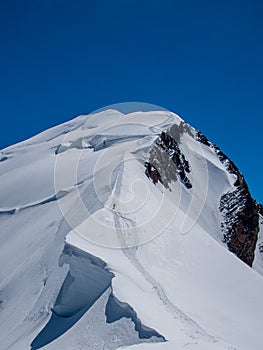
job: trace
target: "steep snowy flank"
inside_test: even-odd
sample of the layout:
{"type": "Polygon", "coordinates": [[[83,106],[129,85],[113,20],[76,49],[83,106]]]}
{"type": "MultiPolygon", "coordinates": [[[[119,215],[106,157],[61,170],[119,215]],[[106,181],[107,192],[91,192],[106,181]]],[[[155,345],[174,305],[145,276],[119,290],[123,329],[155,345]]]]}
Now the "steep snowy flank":
{"type": "Polygon", "coordinates": [[[46,131],[28,140],[0,151],[0,225],[1,229],[0,264],[0,309],[1,349],[20,350],[52,349],[105,350],[125,349],[262,350],[261,329],[263,310],[263,272],[262,207],[253,200],[243,177],[233,163],[202,134],[187,124],[179,116],[167,111],[151,111],[125,114],[110,109],[86,116],[81,116],[69,122],[46,131]]]}

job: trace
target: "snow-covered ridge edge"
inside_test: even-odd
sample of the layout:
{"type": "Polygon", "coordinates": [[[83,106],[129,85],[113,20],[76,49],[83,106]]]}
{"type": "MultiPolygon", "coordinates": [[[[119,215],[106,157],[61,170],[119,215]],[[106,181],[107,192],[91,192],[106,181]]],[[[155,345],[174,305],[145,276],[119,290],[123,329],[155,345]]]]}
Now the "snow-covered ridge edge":
{"type": "MultiPolygon", "coordinates": [[[[127,303],[123,305],[123,302],[121,298],[114,295],[114,286],[108,286],[109,289],[110,287],[110,293],[108,297],[108,301],[109,300],[111,296],[114,307],[113,309],[117,309],[120,307],[122,310],[125,309],[125,313],[130,315],[131,319],[133,317],[135,321],[134,324],[136,327],[136,323],[139,323],[138,318],[136,315],[135,317],[133,312],[137,312],[131,308],[133,307],[128,305],[128,311],[127,308],[127,303]]],[[[110,267],[106,267],[104,261],[97,260],[97,255],[95,252],[94,255],[89,257],[90,261],[88,265],[92,270],[97,266],[100,270],[102,268],[101,273],[102,271],[103,278],[101,278],[101,281],[104,280],[108,281],[107,277],[106,279],[107,273],[105,276],[103,271],[106,269],[108,272],[112,273],[110,267]]],[[[62,297],[65,298],[67,288],[67,284],[72,286],[70,276],[69,278],[65,280],[66,287],[62,288],[57,300],[58,301],[54,306],[54,315],[59,315],[61,312],[61,307],[60,309],[62,297]]],[[[70,305],[65,305],[67,306],[67,308],[66,312],[62,310],[62,314],[64,312],[66,317],[67,316],[71,316],[70,317],[80,313],[82,312],[80,311],[85,309],[77,307],[75,310],[75,304],[70,311],[70,305]],[[73,309],[73,313],[72,315],[72,311],[73,309]]],[[[65,259],[65,261],[62,260],[66,257],[65,256],[69,257],[69,256],[73,257],[74,260],[74,254],[70,253],[71,249],[67,253],[67,250],[71,243],[67,243],[66,248],[67,246],[66,251],[64,255],[60,260],[60,264],[67,263],[65,259]]],[[[46,196],[42,198],[49,198],[49,200],[44,199],[46,200],[39,202],[34,202],[36,205],[41,204],[45,204],[49,205],[54,202],[54,200],[53,196],[49,197],[46,196]]],[[[82,148],[86,148],[86,143],[74,144],[74,142],[73,142],[68,149],[71,150],[74,148],[78,149],[79,146],[82,150],[82,148]]],[[[184,162],[182,155],[178,153],[180,160],[180,164],[182,164],[186,169],[188,164],[184,162]]],[[[95,292],[94,297],[96,300],[100,299],[99,292],[97,295],[95,292]]],[[[33,207],[30,205],[26,207],[21,207],[24,209],[30,209],[33,207]]],[[[57,148],[52,148],[52,152],[56,153],[55,150],[57,148]]],[[[73,243],[73,251],[76,247],[73,243]]],[[[216,148],[214,148],[215,146],[214,145],[213,149],[216,153],[216,148]]],[[[239,205],[240,201],[238,201],[236,205],[239,205]]],[[[164,143],[165,143],[165,138],[163,139],[164,143]]],[[[85,302],[86,307],[88,303],[85,302]]],[[[71,125],[74,125],[73,121],[71,125]]],[[[78,139],[82,141],[82,138],[78,139]]],[[[3,160],[7,162],[7,159],[3,160]]],[[[247,196],[245,194],[245,200],[247,196]]],[[[236,219],[236,216],[234,216],[234,219],[236,219]]],[[[16,212],[15,212],[12,214],[16,214],[16,212]]],[[[243,193],[241,189],[242,195],[243,193]]],[[[12,207],[10,206],[10,208],[14,208],[12,207]]],[[[107,261],[107,259],[104,260],[107,261]]],[[[224,164],[224,159],[223,162],[224,164]]],[[[71,299],[73,298],[68,298],[71,299]]]]}

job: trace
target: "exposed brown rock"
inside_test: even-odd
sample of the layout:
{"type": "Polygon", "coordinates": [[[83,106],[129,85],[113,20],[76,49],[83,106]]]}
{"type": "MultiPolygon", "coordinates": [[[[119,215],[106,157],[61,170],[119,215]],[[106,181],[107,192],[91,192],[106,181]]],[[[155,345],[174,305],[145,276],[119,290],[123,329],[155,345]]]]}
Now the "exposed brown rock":
{"type": "Polygon", "coordinates": [[[145,166],[146,168],[145,173],[147,177],[152,179],[154,184],[157,184],[159,180],[162,184],[162,180],[160,175],[157,169],[152,165],[148,162],[145,162],[145,166]]]}
{"type": "Polygon", "coordinates": [[[154,184],[161,182],[165,188],[170,189],[169,184],[174,181],[178,179],[183,183],[186,188],[190,189],[192,185],[186,174],[191,172],[190,165],[185,156],[181,150],[179,144],[180,138],[183,132],[186,132],[190,134],[190,130],[187,127],[185,123],[181,122],[178,126],[174,125],[166,132],[163,131],[159,137],[156,140],[154,145],[150,151],[149,156],[149,161],[144,164],[146,168],[145,173],[147,177],[152,179],[154,184]]]}
{"type": "Polygon", "coordinates": [[[259,227],[259,216],[256,202],[251,197],[250,193],[246,191],[246,189],[239,186],[234,192],[230,192],[222,196],[220,204],[220,209],[224,216],[224,222],[222,223],[222,227],[224,234],[223,239],[230,251],[234,253],[243,261],[250,266],[253,264],[256,245],[258,237],[259,227]]]}
{"type": "Polygon", "coordinates": [[[201,133],[197,131],[196,138],[198,141],[214,149],[219,159],[225,166],[229,173],[236,175],[236,180],[234,184],[236,189],[223,195],[220,201],[220,210],[223,215],[223,221],[221,224],[223,235],[223,240],[227,245],[230,251],[236,255],[249,266],[252,266],[254,259],[256,246],[258,238],[259,226],[259,211],[263,211],[261,207],[252,198],[243,175],[239,171],[236,165],[215,145],[209,142],[207,138],[201,133]]]}

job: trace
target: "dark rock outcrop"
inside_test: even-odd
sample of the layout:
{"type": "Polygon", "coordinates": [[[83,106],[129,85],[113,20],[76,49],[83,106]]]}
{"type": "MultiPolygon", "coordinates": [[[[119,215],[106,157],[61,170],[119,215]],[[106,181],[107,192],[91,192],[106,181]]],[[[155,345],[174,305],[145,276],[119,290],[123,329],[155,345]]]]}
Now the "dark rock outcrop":
{"type": "Polygon", "coordinates": [[[155,143],[150,152],[149,161],[144,164],[146,168],[145,173],[147,177],[152,179],[153,183],[155,184],[159,182],[163,184],[165,188],[170,189],[169,184],[173,181],[180,180],[187,189],[192,188],[192,184],[186,174],[191,172],[190,164],[181,150],[179,145],[180,141],[180,137],[183,132],[190,132],[185,126],[183,122],[178,126],[174,125],[166,132],[163,131],[160,136],[156,139],[155,143]]]}
{"type": "Polygon", "coordinates": [[[213,149],[217,155],[222,164],[224,164],[228,172],[236,176],[236,180],[234,184],[236,188],[234,191],[225,193],[221,198],[219,208],[223,216],[223,219],[221,224],[223,236],[223,242],[227,244],[229,250],[239,257],[243,261],[248,265],[252,266],[254,259],[256,246],[258,238],[259,226],[259,212],[262,211],[262,206],[257,204],[255,200],[251,196],[249,189],[243,175],[240,172],[235,164],[215,145],[209,142],[207,138],[197,130],[196,139],[200,142],[213,149]]]}
{"type": "Polygon", "coordinates": [[[163,183],[160,175],[158,171],[153,165],[148,162],[145,162],[145,166],[146,168],[145,173],[147,177],[152,179],[153,183],[156,184],[157,184],[159,180],[159,182],[163,183]]]}
{"type": "Polygon", "coordinates": [[[211,144],[205,135],[204,135],[199,131],[197,131],[196,134],[196,138],[197,140],[205,145],[210,147],[211,145],[211,144]]]}
{"type": "Polygon", "coordinates": [[[220,210],[222,213],[224,219],[222,223],[223,240],[227,245],[230,251],[234,253],[243,261],[250,266],[253,264],[259,229],[259,216],[256,203],[252,198],[246,187],[239,185],[235,191],[224,194],[220,201],[220,210]]]}

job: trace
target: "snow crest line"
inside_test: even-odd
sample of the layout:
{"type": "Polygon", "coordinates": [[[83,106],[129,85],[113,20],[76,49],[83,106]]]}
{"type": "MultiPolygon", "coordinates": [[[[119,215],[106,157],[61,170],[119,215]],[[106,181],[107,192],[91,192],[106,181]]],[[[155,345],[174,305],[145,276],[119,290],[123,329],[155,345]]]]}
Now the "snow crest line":
{"type": "MultiPolygon", "coordinates": [[[[7,214],[11,215],[23,210],[35,207],[53,202],[58,200],[64,197],[68,194],[73,190],[76,188],[70,188],[70,189],[58,191],[59,192],[45,199],[19,207],[15,208],[4,208],[0,209],[0,215],[3,214],[7,214]]],[[[82,182],[78,184],[76,184],[76,187],[82,184],[82,182]]]]}
{"type": "MultiPolygon", "coordinates": [[[[177,307],[173,304],[166,294],[163,288],[149,272],[145,269],[138,259],[136,255],[137,249],[138,249],[139,239],[136,228],[135,222],[129,218],[123,216],[122,213],[116,210],[112,210],[116,229],[120,243],[121,248],[123,252],[132,264],[143,276],[146,281],[151,285],[154,292],[158,297],[168,312],[172,312],[173,317],[180,320],[187,326],[191,325],[195,329],[195,333],[204,337],[211,342],[215,343],[217,340],[213,336],[208,333],[192,319],[177,307]]],[[[113,191],[118,199],[120,194],[123,174],[123,162],[121,162],[113,191]]],[[[191,330],[188,335],[191,337],[193,337],[191,330]]],[[[114,209],[116,206],[114,203],[114,209]]]]}
{"type": "MultiPolygon", "coordinates": [[[[166,294],[163,288],[149,272],[145,269],[136,256],[137,247],[129,247],[131,248],[122,248],[122,250],[125,255],[133,265],[143,276],[147,282],[151,285],[153,290],[157,295],[160,300],[165,307],[167,311],[171,312],[175,318],[180,320],[189,327],[191,324],[195,329],[196,334],[206,337],[209,340],[214,343],[218,341],[213,336],[208,333],[192,319],[177,307],[173,304],[166,294]]],[[[121,215],[121,213],[115,212],[114,215],[114,219],[117,233],[122,245],[125,247],[127,247],[128,243],[126,240],[127,234],[123,232],[123,228],[127,232],[130,226],[129,223],[133,221],[121,215]],[[126,222],[126,226],[124,226],[126,222]]],[[[192,337],[192,332],[188,335],[192,337]]],[[[133,235],[135,231],[133,227],[133,235]]]]}

